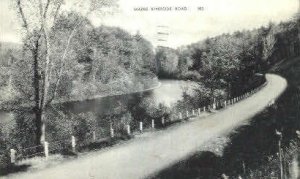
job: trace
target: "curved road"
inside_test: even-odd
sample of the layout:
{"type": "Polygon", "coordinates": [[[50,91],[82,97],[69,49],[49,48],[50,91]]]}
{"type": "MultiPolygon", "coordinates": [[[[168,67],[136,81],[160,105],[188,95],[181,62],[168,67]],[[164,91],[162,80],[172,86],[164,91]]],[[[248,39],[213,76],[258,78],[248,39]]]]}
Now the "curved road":
{"type": "Polygon", "coordinates": [[[247,120],[267,107],[269,103],[280,96],[287,86],[286,80],[279,76],[267,73],[266,77],[268,82],[267,85],[254,95],[212,115],[205,117],[199,117],[191,121],[162,131],[146,133],[135,138],[123,144],[110,148],[107,150],[94,152],[52,167],[30,173],[22,173],[9,175],[8,178],[45,178],[53,179],[57,178],[72,179],[81,179],[85,178],[92,179],[119,179],[125,179],[144,178],[176,162],[185,158],[197,150],[207,141],[221,135],[224,135],[243,124],[247,120]]]}

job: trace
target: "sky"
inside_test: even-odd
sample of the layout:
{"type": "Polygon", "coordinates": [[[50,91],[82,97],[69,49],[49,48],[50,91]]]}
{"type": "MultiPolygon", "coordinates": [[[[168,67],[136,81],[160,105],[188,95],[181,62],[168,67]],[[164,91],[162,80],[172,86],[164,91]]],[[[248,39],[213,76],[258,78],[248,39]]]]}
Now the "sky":
{"type": "MultiPolygon", "coordinates": [[[[271,21],[277,23],[291,19],[298,10],[299,6],[299,0],[119,0],[119,10],[113,14],[102,17],[95,15],[90,16],[90,19],[95,26],[104,25],[121,27],[132,34],[140,33],[155,46],[160,45],[172,47],[174,48],[196,42],[205,38],[219,35],[223,33],[231,33],[238,30],[250,30],[267,24],[271,21]],[[148,8],[148,11],[141,11],[133,10],[136,8],[148,8]],[[169,10],[151,10],[151,8],[165,8],[169,10]],[[158,35],[158,32],[163,32],[169,35],[158,35]],[[181,7],[181,10],[175,10],[176,7],[181,7]],[[158,38],[164,40],[159,42],[158,38]]],[[[21,43],[21,37],[19,24],[21,23],[16,16],[10,4],[12,0],[0,0],[0,41],[17,42],[21,43]]]]}

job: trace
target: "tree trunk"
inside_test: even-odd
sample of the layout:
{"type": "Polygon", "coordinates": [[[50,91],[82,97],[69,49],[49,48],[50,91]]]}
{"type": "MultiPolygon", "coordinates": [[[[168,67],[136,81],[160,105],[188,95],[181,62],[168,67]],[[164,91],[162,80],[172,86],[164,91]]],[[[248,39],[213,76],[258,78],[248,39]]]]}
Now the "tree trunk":
{"type": "Polygon", "coordinates": [[[36,110],[35,111],[35,121],[36,127],[35,134],[36,140],[35,138],[36,142],[35,140],[36,145],[41,145],[42,128],[42,114],[40,110],[38,109],[36,110]]]}
{"type": "Polygon", "coordinates": [[[40,81],[41,77],[39,73],[39,48],[39,36],[35,41],[34,48],[32,49],[31,50],[33,57],[33,80],[34,96],[34,100],[35,104],[34,108],[35,118],[35,127],[36,127],[35,131],[36,139],[35,144],[37,145],[41,145],[43,141],[43,137],[41,136],[45,136],[43,128],[44,124],[43,123],[43,111],[41,103],[40,88],[40,81]]]}
{"type": "Polygon", "coordinates": [[[44,144],[45,140],[45,120],[46,122],[45,115],[45,111],[47,107],[48,103],[50,103],[52,99],[48,99],[48,94],[50,85],[51,77],[51,72],[52,62],[50,58],[50,45],[49,32],[47,27],[46,20],[48,5],[47,5],[44,10],[42,6],[42,1],[40,0],[39,3],[40,7],[39,5],[41,16],[41,29],[43,33],[45,42],[45,66],[43,72],[43,87],[41,91],[41,98],[39,107],[40,115],[40,124],[38,129],[40,136],[39,135],[40,140],[40,144],[44,144]]]}
{"type": "Polygon", "coordinates": [[[40,128],[41,132],[40,137],[40,143],[43,144],[44,144],[45,140],[46,142],[45,136],[46,138],[46,129],[45,120],[45,116],[44,111],[42,111],[41,118],[41,123],[40,128]]]}
{"type": "Polygon", "coordinates": [[[43,110],[39,109],[35,110],[35,123],[36,127],[35,134],[35,144],[38,145],[43,145],[45,141],[45,122],[44,118],[45,116],[43,110]]]}
{"type": "Polygon", "coordinates": [[[97,69],[95,65],[97,64],[92,64],[92,67],[90,77],[90,82],[96,82],[96,79],[97,69]]]}

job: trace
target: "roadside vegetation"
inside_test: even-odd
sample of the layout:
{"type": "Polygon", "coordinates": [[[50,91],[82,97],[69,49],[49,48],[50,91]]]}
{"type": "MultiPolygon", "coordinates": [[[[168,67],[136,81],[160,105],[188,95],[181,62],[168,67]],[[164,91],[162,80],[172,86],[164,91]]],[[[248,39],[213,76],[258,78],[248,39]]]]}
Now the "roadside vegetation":
{"type": "Polygon", "coordinates": [[[276,153],[273,155],[270,154],[267,161],[264,161],[262,166],[257,169],[253,170],[246,175],[245,178],[260,178],[265,177],[269,178],[274,177],[280,177],[280,164],[282,164],[283,172],[283,176],[286,178],[296,178],[300,176],[295,173],[299,172],[299,166],[298,164],[300,160],[300,137],[299,133],[300,125],[299,118],[300,114],[299,109],[299,88],[300,84],[299,80],[300,64],[300,57],[295,57],[297,58],[292,58],[273,69],[272,72],[280,74],[288,80],[289,86],[287,90],[283,95],[265,114],[266,114],[265,118],[270,119],[273,121],[279,121],[275,127],[282,132],[282,141],[283,145],[281,149],[282,151],[282,161],[279,160],[279,154],[278,143],[274,146],[276,149],[276,153]]]}
{"type": "MultiPolygon", "coordinates": [[[[268,28],[263,27],[258,30],[248,31],[243,34],[260,32],[265,35],[254,43],[261,43],[259,51],[263,52],[258,60],[260,68],[256,72],[262,73],[266,72],[279,74],[287,79],[289,86],[285,93],[271,106],[263,112],[253,118],[251,125],[243,127],[229,136],[230,143],[220,145],[225,147],[222,156],[217,156],[215,152],[209,152],[210,150],[203,152],[199,152],[189,158],[166,169],[157,174],[152,178],[219,178],[227,176],[230,178],[248,178],[252,179],[265,178],[280,178],[280,164],[282,164],[284,178],[297,178],[296,174],[299,169],[299,148],[300,136],[297,136],[296,131],[300,129],[299,116],[299,99],[300,45],[300,22],[298,17],[293,20],[276,25],[271,23],[268,28]],[[279,145],[278,147],[279,136],[276,135],[275,130],[282,132],[282,143],[281,147],[282,153],[282,161],[279,160],[279,145]]],[[[186,100],[182,101],[182,105],[195,105],[196,99],[192,96],[186,96],[186,100]]],[[[195,76],[199,76],[200,72],[195,71],[195,76]]],[[[230,38],[236,38],[232,34],[230,38]]],[[[211,148],[219,147],[213,145],[211,148]]],[[[178,72],[173,74],[181,74],[178,72]]]]}
{"type": "MultiPolygon", "coordinates": [[[[300,55],[299,20],[295,20],[278,24],[271,23],[267,26],[252,30],[239,31],[232,34],[225,34],[175,49],[164,47],[158,47],[154,50],[153,45],[138,33],[133,35],[120,28],[103,26],[94,27],[90,21],[88,16],[98,14],[104,16],[107,10],[116,8],[116,2],[112,0],[86,1],[70,10],[61,8],[63,4],[63,0],[33,1],[15,0],[15,10],[18,14],[23,27],[23,44],[18,45],[5,43],[0,43],[0,67],[0,102],[2,111],[13,111],[13,115],[8,121],[0,120],[0,154],[3,167],[10,162],[6,152],[12,148],[20,149],[32,146],[42,146],[44,141],[54,142],[72,134],[84,143],[86,138],[91,138],[92,132],[96,132],[103,137],[110,136],[110,127],[114,127],[118,136],[126,134],[126,124],[132,124],[133,129],[138,129],[139,122],[143,121],[149,127],[153,118],[158,124],[162,118],[171,120],[171,111],[191,109],[238,96],[261,85],[265,80],[261,75],[273,66],[284,60],[300,55]],[[100,115],[88,112],[74,113],[65,110],[56,104],[71,101],[83,101],[101,96],[132,93],[157,86],[159,78],[169,78],[181,80],[190,80],[199,83],[200,88],[195,89],[194,96],[185,92],[182,100],[170,108],[163,105],[155,105],[151,98],[137,93],[133,103],[120,105],[104,114],[100,115]],[[80,14],[75,8],[87,8],[80,14]]],[[[116,103],[121,100],[116,97],[116,103]]]]}

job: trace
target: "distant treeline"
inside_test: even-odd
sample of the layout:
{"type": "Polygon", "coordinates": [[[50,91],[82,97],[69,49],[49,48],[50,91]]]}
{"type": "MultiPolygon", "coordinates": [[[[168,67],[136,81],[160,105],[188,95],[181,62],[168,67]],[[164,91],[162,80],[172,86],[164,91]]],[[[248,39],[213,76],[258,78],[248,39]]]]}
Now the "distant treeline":
{"type": "MultiPolygon", "coordinates": [[[[114,93],[125,93],[151,87],[155,81],[155,64],[154,53],[152,45],[138,33],[133,35],[119,28],[106,26],[94,27],[89,20],[73,12],[61,15],[52,29],[49,43],[53,44],[51,50],[52,65],[58,70],[52,74],[59,73],[62,63],[64,65],[63,70],[56,93],[58,98],[78,98],[82,99],[96,95],[110,95],[114,93]],[[63,63],[60,60],[65,56],[63,63]]],[[[22,98],[26,97],[25,102],[29,99],[33,99],[34,92],[32,83],[33,75],[33,70],[32,55],[27,44],[23,45],[4,43],[0,43],[0,55],[1,77],[0,84],[4,93],[9,82],[15,92],[14,95],[7,95],[10,99],[2,99],[2,101],[22,98]]],[[[40,67],[44,65],[43,55],[44,47],[40,46],[41,52],[38,58],[41,60],[40,67]]],[[[53,88],[50,92],[55,90],[53,88]]]]}
{"type": "Polygon", "coordinates": [[[252,30],[238,31],[231,34],[225,34],[211,38],[186,46],[181,47],[176,49],[172,49],[167,47],[158,47],[156,50],[157,73],[160,78],[164,78],[187,79],[197,81],[202,83],[208,88],[215,90],[224,90],[229,95],[238,95],[249,88],[249,80],[252,81],[260,75],[257,73],[263,73],[278,62],[300,55],[300,24],[299,20],[291,20],[291,21],[278,24],[271,23],[267,26],[252,30]]]}

